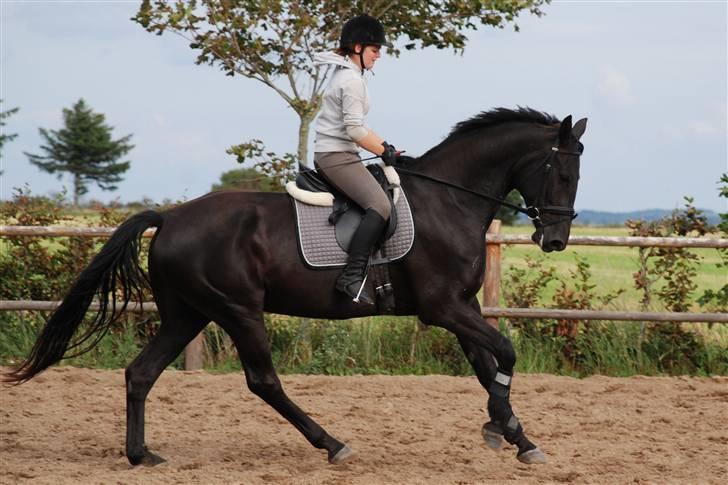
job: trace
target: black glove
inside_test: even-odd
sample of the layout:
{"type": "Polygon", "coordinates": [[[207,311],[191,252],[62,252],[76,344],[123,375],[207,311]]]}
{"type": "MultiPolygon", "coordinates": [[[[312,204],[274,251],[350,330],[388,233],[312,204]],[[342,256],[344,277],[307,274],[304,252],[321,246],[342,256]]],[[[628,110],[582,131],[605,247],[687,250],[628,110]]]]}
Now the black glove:
{"type": "Polygon", "coordinates": [[[381,144],[384,148],[384,152],[380,155],[386,166],[392,166],[397,164],[398,159],[402,152],[397,150],[394,146],[385,141],[381,144]]]}

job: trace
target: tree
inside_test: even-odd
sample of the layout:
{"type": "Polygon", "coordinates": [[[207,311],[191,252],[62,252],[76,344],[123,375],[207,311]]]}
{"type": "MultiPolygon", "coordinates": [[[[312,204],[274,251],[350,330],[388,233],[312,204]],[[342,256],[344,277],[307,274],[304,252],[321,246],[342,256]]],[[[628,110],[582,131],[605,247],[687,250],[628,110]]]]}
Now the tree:
{"type": "MultiPolygon", "coordinates": [[[[18,107],[5,111],[0,111],[0,159],[2,155],[2,150],[4,146],[7,142],[11,141],[17,137],[17,134],[6,134],[3,128],[6,124],[5,119],[18,112],[19,108],[18,107]]],[[[4,172],[0,169],[0,176],[4,172]]],[[[4,101],[0,98],[0,104],[4,101]]]]}
{"type": "MultiPolygon", "coordinates": [[[[299,117],[297,155],[274,156],[274,163],[294,160],[306,164],[310,125],[318,112],[329,69],[313,66],[314,52],[331,50],[337,46],[341,27],[345,20],[363,12],[380,18],[387,28],[390,39],[408,38],[404,48],[408,50],[433,46],[439,49],[451,48],[457,53],[462,53],[468,40],[463,31],[475,30],[481,25],[501,28],[515,19],[521,11],[526,10],[538,16],[542,15],[540,7],[551,0],[490,0],[465,2],[458,0],[407,0],[395,2],[374,0],[352,2],[325,0],[320,1],[246,0],[190,0],[186,1],[144,0],[133,19],[148,31],[160,35],[169,30],[188,40],[191,48],[199,51],[196,63],[219,67],[228,76],[240,75],[261,82],[279,94],[299,117]]],[[[232,147],[228,152],[236,155],[240,163],[244,162],[248,143],[232,147]]],[[[400,50],[396,48],[389,52],[399,56],[400,50]]]]}
{"type": "Polygon", "coordinates": [[[72,108],[63,110],[64,126],[61,130],[47,130],[40,127],[39,131],[46,144],[41,146],[44,155],[25,154],[34,165],[51,174],[58,173],[59,180],[66,171],[73,176],[73,204],[77,206],[81,195],[86,194],[88,182],[95,182],[101,189],[113,191],[117,188],[115,184],[123,180],[122,174],[130,168],[130,161],[119,162],[118,160],[128,153],[134,146],[128,143],[132,134],[113,141],[111,135],[113,127],[105,124],[105,115],[93,112],[81,98],[72,108]]]}
{"type": "MultiPolygon", "coordinates": [[[[498,210],[495,217],[501,220],[503,225],[514,225],[517,221],[519,217],[519,213],[508,207],[502,206],[498,210]]],[[[524,201],[521,195],[515,189],[506,196],[506,202],[516,205],[524,206],[524,201]]]]}
{"type": "Polygon", "coordinates": [[[248,191],[257,191],[268,192],[277,191],[278,187],[276,181],[265,175],[253,168],[239,168],[224,172],[220,177],[220,182],[212,186],[212,191],[216,191],[228,189],[240,189],[248,191]]]}

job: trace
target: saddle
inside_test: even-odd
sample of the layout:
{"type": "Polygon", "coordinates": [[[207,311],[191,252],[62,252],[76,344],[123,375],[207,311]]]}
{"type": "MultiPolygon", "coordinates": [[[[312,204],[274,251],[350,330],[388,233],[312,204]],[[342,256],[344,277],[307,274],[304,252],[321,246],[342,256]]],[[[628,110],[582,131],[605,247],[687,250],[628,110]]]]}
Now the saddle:
{"type": "MultiPolygon", "coordinates": [[[[328,182],[313,171],[304,171],[298,175],[297,180],[286,185],[286,190],[292,199],[296,217],[299,253],[305,265],[312,269],[327,269],[345,266],[348,257],[347,252],[353,235],[361,221],[364,211],[356,204],[330,186],[328,182]]],[[[393,205],[388,227],[369,263],[370,267],[366,281],[367,291],[376,295],[377,310],[383,314],[392,313],[395,307],[394,290],[390,281],[388,264],[403,258],[413,246],[415,234],[414,222],[407,197],[399,185],[399,176],[393,168],[371,165],[367,167],[379,182],[393,205]]]]}
{"type": "MultiPolygon", "coordinates": [[[[328,218],[328,222],[335,227],[336,240],[341,249],[347,252],[353,236],[360,223],[365,211],[345,195],[337,190],[324,178],[314,170],[307,170],[299,173],[295,180],[296,188],[319,195],[324,197],[310,197],[308,201],[291,194],[295,198],[314,205],[332,206],[332,211],[328,218]],[[330,193],[331,197],[327,197],[330,193]]],[[[378,245],[391,238],[397,227],[397,213],[395,205],[396,200],[399,196],[399,181],[397,173],[393,170],[385,172],[386,168],[378,164],[371,164],[366,167],[385,192],[392,208],[387,227],[378,245]]]]}

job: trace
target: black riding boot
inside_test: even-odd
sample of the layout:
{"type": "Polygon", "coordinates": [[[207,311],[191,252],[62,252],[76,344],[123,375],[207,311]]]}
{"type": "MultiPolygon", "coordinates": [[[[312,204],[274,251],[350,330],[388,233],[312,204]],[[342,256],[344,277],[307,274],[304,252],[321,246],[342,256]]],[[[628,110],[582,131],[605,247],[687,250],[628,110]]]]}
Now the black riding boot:
{"type": "Polygon", "coordinates": [[[350,296],[355,301],[373,305],[374,301],[362,288],[367,270],[369,258],[373,248],[386,227],[386,222],[374,209],[368,209],[352,238],[349,249],[347,265],[336,281],[336,289],[350,296]]]}

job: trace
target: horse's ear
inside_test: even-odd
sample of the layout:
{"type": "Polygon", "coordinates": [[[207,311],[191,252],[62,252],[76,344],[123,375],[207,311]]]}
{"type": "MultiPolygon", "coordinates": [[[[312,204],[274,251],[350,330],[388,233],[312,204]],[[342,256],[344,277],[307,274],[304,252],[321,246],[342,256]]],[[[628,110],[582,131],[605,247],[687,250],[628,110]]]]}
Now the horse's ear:
{"type": "Polygon", "coordinates": [[[569,139],[572,129],[572,115],[568,115],[561,123],[559,134],[559,144],[564,145],[568,143],[569,139]]]}
{"type": "Polygon", "coordinates": [[[576,122],[573,127],[572,132],[573,136],[577,139],[575,140],[580,140],[581,137],[584,133],[586,129],[587,122],[587,118],[582,118],[582,119],[576,122]]]}

